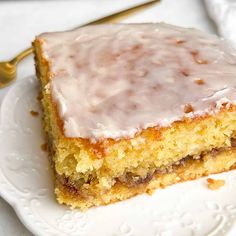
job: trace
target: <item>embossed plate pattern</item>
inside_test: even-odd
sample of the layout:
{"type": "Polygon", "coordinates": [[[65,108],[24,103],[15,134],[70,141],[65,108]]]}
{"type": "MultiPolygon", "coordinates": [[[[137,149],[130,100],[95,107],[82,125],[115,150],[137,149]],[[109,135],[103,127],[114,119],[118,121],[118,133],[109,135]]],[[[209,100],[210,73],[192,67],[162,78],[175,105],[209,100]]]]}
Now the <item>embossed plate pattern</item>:
{"type": "Polygon", "coordinates": [[[65,236],[92,236],[96,231],[96,235],[111,236],[141,236],[145,235],[156,236],[187,236],[191,235],[198,236],[208,235],[209,236],[236,235],[235,223],[236,219],[236,170],[213,177],[226,180],[226,185],[219,190],[215,191],[209,190],[206,186],[205,179],[178,184],[162,190],[157,190],[153,196],[143,195],[126,201],[103,207],[93,208],[84,213],[77,210],[71,210],[65,206],[58,205],[54,199],[53,186],[53,180],[46,154],[40,147],[44,142],[40,117],[34,117],[30,115],[30,110],[41,111],[36,97],[38,92],[38,82],[33,76],[17,82],[6,96],[1,107],[0,140],[1,159],[0,172],[0,195],[12,205],[22,222],[36,235],[65,236]]]}

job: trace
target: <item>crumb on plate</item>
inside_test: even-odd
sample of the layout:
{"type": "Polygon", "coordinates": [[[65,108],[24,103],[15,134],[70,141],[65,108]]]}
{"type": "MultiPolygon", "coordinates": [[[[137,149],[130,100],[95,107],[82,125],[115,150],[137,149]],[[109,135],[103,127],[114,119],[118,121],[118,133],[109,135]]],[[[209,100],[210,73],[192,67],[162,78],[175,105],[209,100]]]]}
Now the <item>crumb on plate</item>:
{"type": "Polygon", "coordinates": [[[47,143],[43,143],[45,144],[41,144],[41,150],[46,151],[47,151],[47,143]]]}
{"type": "Polygon", "coordinates": [[[39,115],[39,112],[32,110],[31,109],[30,114],[34,117],[35,117],[39,115]]]}
{"type": "Polygon", "coordinates": [[[225,185],[225,180],[216,180],[211,178],[207,178],[207,185],[209,189],[213,190],[217,190],[223,186],[225,185]]]}
{"type": "Polygon", "coordinates": [[[40,101],[42,98],[42,94],[43,93],[39,92],[36,98],[36,99],[40,101]]]}

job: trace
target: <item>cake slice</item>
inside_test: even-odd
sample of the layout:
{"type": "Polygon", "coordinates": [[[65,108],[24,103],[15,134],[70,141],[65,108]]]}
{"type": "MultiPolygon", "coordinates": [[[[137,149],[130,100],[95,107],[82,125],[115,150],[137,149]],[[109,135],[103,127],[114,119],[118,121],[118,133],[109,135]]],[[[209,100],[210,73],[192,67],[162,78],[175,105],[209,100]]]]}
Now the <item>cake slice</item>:
{"type": "Polygon", "coordinates": [[[236,165],[236,105],[236,54],[224,41],[214,36],[197,30],[178,27],[165,24],[153,24],[114,24],[87,26],[73,31],[41,34],[34,40],[35,57],[37,76],[41,84],[42,102],[44,113],[44,127],[48,140],[48,145],[56,179],[55,190],[58,202],[83,209],[126,199],[141,193],[147,192],[179,182],[233,169],[236,165]]]}

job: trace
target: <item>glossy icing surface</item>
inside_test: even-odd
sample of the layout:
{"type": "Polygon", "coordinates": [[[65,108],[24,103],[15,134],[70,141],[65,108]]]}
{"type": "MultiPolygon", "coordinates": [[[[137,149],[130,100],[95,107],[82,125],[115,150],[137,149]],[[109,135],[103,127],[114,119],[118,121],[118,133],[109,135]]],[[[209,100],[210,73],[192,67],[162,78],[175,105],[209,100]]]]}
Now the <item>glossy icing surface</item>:
{"type": "Polygon", "coordinates": [[[236,99],[236,53],[226,45],[224,41],[214,36],[196,30],[182,28],[165,24],[118,24],[116,25],[105,25],[89,26],[68,32],[43,34],[38,37],[42,42],[43,56],[49,61],[51,77],[50,85],[52,96],[58,107],[60,117],[63,121],[65,136],[88,138],[95,140],[102,138],[110,138],[133,137],[136,132],[149,127],[158,126],[168,126],[173,122],[188,117],[192,117],[217,112],[224,103],[234,103],[236,99]]]}

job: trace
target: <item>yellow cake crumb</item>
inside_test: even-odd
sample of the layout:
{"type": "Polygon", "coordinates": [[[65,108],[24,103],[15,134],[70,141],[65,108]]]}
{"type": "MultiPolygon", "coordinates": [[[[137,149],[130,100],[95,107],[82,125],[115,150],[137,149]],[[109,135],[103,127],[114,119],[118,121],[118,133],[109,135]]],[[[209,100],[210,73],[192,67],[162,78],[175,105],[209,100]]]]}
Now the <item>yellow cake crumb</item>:
{"type": "Polygon", "coordinates": [[[216,180],[211,178],[207,178],[207,185],[209,189],[213,190],[217,190],[221,188],[221,187],[225,185],[225,180],[221,180],[221,179],[216,180]]]}
{"type": "Polygon", "coordinates": [[[48,147],[47,143],[43,143],[40,147],[41,147],[41,150],[45,151],[49,150],[48,149],[47,145],[48,147]]]}
{"type": "Polygon", "coordinates": [[[31,109],[30,114],[34,117],[35,117],[39,115],[39,112],[32,110],[31,109]]]}

